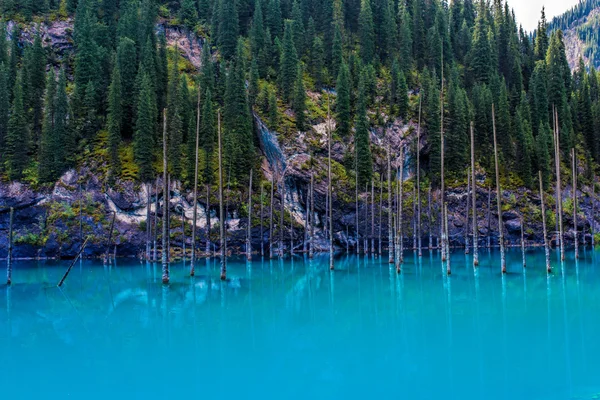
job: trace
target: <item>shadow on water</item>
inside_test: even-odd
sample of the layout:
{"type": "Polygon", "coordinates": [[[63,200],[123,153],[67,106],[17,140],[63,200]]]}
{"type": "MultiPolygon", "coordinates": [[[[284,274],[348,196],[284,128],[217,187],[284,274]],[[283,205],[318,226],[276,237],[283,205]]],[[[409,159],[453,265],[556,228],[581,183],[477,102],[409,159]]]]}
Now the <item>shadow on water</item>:
{"type": "Polygon", "coordinates": [[[62,398],[66,395],[76,398],[139,397],[151,398],[217,395],[227,397],[331,398],[350,397],[386,398],[393,392],[408,398],[443,398],[494,399],[533,398],[555,399],[592,398],[600,389],[597,377],[600,367],[591,361],[600,358],[600,343],[594,339],[600,329],[600,272],[596,267],[596,251],[582,251],[579,262],[570,254],[564,264],[552,257],[554,274],[546,275],[543,251],[527,251],[527,270],[523,270],[520,251],[507,251],[508,274],[502,275],[497,251],[482,252],[480,268],[472,268],[472,258],[461,251],[452,252],[452,275],[448,277],[438,251],[425,251],[421,259],[407,252],[400,275],[385,257],[342,255],[335,257],[335,271],[329,272],[327,255],[248,262],[235,256],[229,260],[227,282],[219,281],[218,259],[199,264],[196,277],[190,278],[183,263],[172,263],[171,285],[160,284],[160,265],[123,260],[108,266],[87,259],[77,264],[61,290],[56,287],[68,262],[16,262],[11,287],[0,286],[0,344],[0,365],[8,366],[0,376],[7,398],[62,398]],[[28,384],[32,373],[40,383],[28,384]]]}

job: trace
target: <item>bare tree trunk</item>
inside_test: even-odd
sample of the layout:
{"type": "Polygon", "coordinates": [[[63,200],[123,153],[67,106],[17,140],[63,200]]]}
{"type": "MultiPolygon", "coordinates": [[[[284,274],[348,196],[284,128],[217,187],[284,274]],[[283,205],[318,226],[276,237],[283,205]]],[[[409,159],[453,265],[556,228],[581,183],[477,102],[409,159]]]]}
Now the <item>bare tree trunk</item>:
{"type": "Polygon", "coordinates": [[[447,275],[451,275],[451,261],[449,240],[448,221],[448,208],[446,203],[444,203],[444,213],[443,211],[444,217],[444,223],[443,221],[444,229],[444,235],[446,239],[446,243],[441,245],[446,246],[447,259],[446,263],[447,269],[447,275]]]}
{"type": "Polygon", "coordinates": [[[416,192],[413,192],[413,206],[411,222],[412,222],[413,243],[412,248],[412,249],[414,253],[417,249],[417,243],[416,222],[416,192]]]}
{"type": "Polygon", "coordinates": [[[539,180],[540,196],[541,207],[542,215],[543,228],[544,242],[545,255],[546,267],[548,273],[551,273],[550,256],[548,238],[547,234],[546,219],[546,213],[544,201],[543,184],[542,179],[542,175],[541,171],[538,171],[539,180]]]}
{"type": "Polygon", "coordinates": [[[419,113],[417,131],[416,156],[417,161],[416,170],[416,180],[417,202],[417,222],[416,231],[418,252],[418,256],[422,258],[422,245],[421,222],[421,217],[420,176],[420,134],[421,122],[422,100],[421,96],[419,96],[419,113]]]}
{"type": "Polygon", "coordinates": [[[364,254],[367,255],[369,251],[368,241],[369,236],[368,231],[368,225],[369,217],[368,219],[369,207],[369,195],[368,184],[369,183],[365,184],[365,201],[364,206],[365,212],[364,223],[364,227],[363,244],[364,254]]]}
{"type": "Polygon", "coordinates": [[[496,129],[495,120],[495,107],[492,103],[492,113],[493,131],[494,147],[495,169],[496,180],[497,200],[498,217],[499,241],[501,256],[501,267],[502,273],[506,273],[506,261],[504,245],[504,235],[503,230],[502,211],[501,196],[502,196],[500,184],[499,167],[498,155],[497,146],[496,129]]]}
{"type": "Polygon", "coordinates": [[[264,257],[264,229],[263,218],[264,204],[263,206],[264,198],[264,189],[262,181],[260,184],[260,239],[260,247],[261,257],[264,257]]]}
{"type": "Polygon", "coordinates": [[[112,243],[112,239],[114,227],[114,225],[116,217],[116,212],[117,211],[113,212],[113,216],[109,230],[109,235],[107,239],[106,245],[105,256],[105,262],[109,260],[110,256],[110,248],[112,243]]]}
{"type": "Polygon", "coordinates": [[[393,223],[393,215],[392,202],[393,194],[392,190],[391,167],[390,144],[388,143],[387,153],[387,157],[388,177],[387,175],[388,183],[387,181],[388,187],[388,248],[389,256],[388,261],[390,264],[394,263],[394,246],[393,223]]]}
{"type": "Polygon", "coordinates": [[[84,241],[78,252],[76,256],[72,261],[67,270],[59,282],[57,286],[61,287],[68,276],[73,266],[76,262],[81,256],[84,250],[89,239],[89,235],[84,241]]]}
{"type": "Polygon", "coordinates": [[[248,222],[247,231],[246,248],[246,252],[247,260],[250,261],[252,260],[252,249],[251,240],[252,218],[252,185],[253,171],[251,168],[250,175],[248,195],[248,222]]]}
{"type": "Polygon", "coordinates": [[[167,208],[166,206],[167,221],[166,226],[167,224],[167,237],[168,235],[167,244],[167,256],[169,264],[170,264],[171,259],[170,246],[171,245],[170,238],[171,233],[170,224],[171,221],[170,216],[170,208],[171,192],[170,194],[171,188],[171,177],[170,172],[167,177],[167,187],[168,185],[167,194],[167,208]]]}
{"type": "Polygon", "coordinates": [[[572,192],[573,212],[574,234],[575,259],[579,259],[578,229],[577,218],[578,213],[577,208],[578,208],[577,185],[577,174],[576,169],[577,169],[575,148],[572,148],[572,177],[572,192]]]}
{"type": "Polygon", "coordinates": [[[522,215],[521,216],[520,224],[521,226],[521,242],[522,260],[523,266],[525,269],[526,265],[525,244],[524,235],[524,219],[522,215]]]}
{"type": "Polygon", "coordinates": [[[269,258],[272,259],[274,255],[273,252],[273,231],[274,227],[273,214],[274,193],[275,179],[274,174],[272,177],[270,197],[270,220],[269,225],[270,223],[269,232],[269,258]]]}
{"type": "Polygon", "coordinates": [[[183,253],[182,258],[185,263],[186,255],[186,245],[185,224],[185,213],[183,201],[183,187],[180,194],[180,202],[182,209],[181,213],[182,231],[182,249],[183,253]]]}
{"type": "Polygon", "coordinates": [[[146,219],[146,244],[145,255],[146,261],[150,261],[151,253],[150,255],[151,241],[151,221],[150,214],[151,192],[152,188],[150,183],[146,183],[147,195],[146,219]]]}
{"type": "Polygon", "coordinates": [[[167,171],[168,167],[167,158],[167,110],[163,108],[163,200],[164,204],[163,209],[162,238],[162,252],[161,256],[162,260],[162,284],[169,284],[169,264],[167,255],[168,231],[167,233],[168,215],[168,210],[169,206],[168,201],[168,192],[169,190],[167,180],[167,171]]]}
{"type": "Polygon", "coordinates": [[[487,249],[491,248],[491,183],[488,187],[488,198],[487,217],[487,249]]]}
{"type": "Polygon", "coordinates": [[[591,240],[592,248],[596,247],[595,246],[595,205],[596,201],[595,190],[596,178],[597,177],[593,176],[592,183],[592,199],[591,197],[592,205],[591,226],[591,240]]]}
{"type": "Polygon", "coordinates": [[[11,286],[12,282],[12,264],[13,242],[13,231],[14,213],[14,209],[15,208],[11,207],[9,217],[9,228],[8,243],[7,266],[7,285],[11,286]]]}
{"type": "Polygon", "coordinates": [[[372,180],[371,185],[371,254],[375,254],[375,207],[374,186],[374,180],[372,180]]]}
{"type": "Polygon", "coordinates": [[[404,252],[404,246],[403,223],[403,194],[404,196],[403,187],[404,165],[404,147],[400,151],[400,163],[399,186],[399,200],[398,209],[399,207],[398,216],[398,226],[399,248],[399,262],[402,263],[404,262],[403,256],[404,252]]]}
{"type": "Polygon", "coordinates": [[[433,246],[432,227],[432,219],[431,198],[431,185],[429,185],[428,192],[428,229],[429,241],[428,246],[429,250],[432,250],[433,246]]]}
{"type": "Polygon", "coordinates": [[[441,236],[442,256],[442,261],[446,261],[446,254],[447,250],[445,246],[446,242],[444,223],[445,192],[445,167],[444,163],[445,159],[444,121],[444,84],[443,61],[443,51],[442,53],[442,68],[441,81],[440,104],[440,123],[441,127],[440,132],[440,149],[441,165],[440,180],[441,178],[440,198],[442,222],[441,236]]]}
{"type": "MultiPolygon", "coordinates": [[[[399,182],[403,181],[400,177],[400,167],[397,167],[396,174],[396,182],[397,182],[395,190],[395,203],[394,207],[395,211],[394,220],[394,226],[395,260],[397,273],[401,273],[402,254],[400,250],[400,242],[402,241],[402,237],[399,235],[400,225],[400,189],[401,185],[399,182]]],[[[401,158],[403,153],[401,149],[401,158]]]]}
{"type": "Polygon", "coordinates": [[[305,192],[305,216],[304,221],[303,244],[303,252],[305,255],[308,251],[308,243],[310,219],[310,185],[305,192]]]}
{"type": "Polygon", "coordinates": [[[280,216],[279,237],[279,258],[282,258],[284,254],[284,228],[285,230],[284,221],[284,213],[285,209],[284,205],[285,201],[285,178],[283,174],[280,182],[281,186],[280,216]]]}
{"type": "Polygon", "coordinates": [[[311,260],[314,256],[314,227],[315,223],[314,204],[314,175],[311,170],[310,193],[310,236],[309,253],[309,257],[311,260]]]}
{"type": "Polygon", "coordinates": [[[382,233],[383,211],[383,179],[382,177],[380,184],[380,193],[379,214],[379,218],[378,223],[379,221],[378,242],[378,256],[381,257],[382,255],[382,233]]]}
{"type": "Polygon", "coordinates": [[[557,205],[559,228],[559,232],[560,254],[561,261],[565,261],[564,245],[563,222],[562,199],[562,193],[560,167],[560,143],[558,115],[556,109],[554,109],[555,117],[555,127],[554,131],[555,141],[555,153],[556,175],[556,185],[557,205]]]}
{"type": "Polygon", "coordinates": [[[197,215],[198,191],[199,160],[199,140],[200,118],[200,95],[201,91],[198,89],[197,110],[196,142],[195,147],[195,171],[194,182],[193,205],[192,237],[191,250],[190,272],[190,276],[194,276],[195,274],[196,251],[197,215]]]}
{"type": "Polygon", "coordinates": [[[158,262],[157,255],[157,246],[158,224],[158,220],[159,198],[159,180],[157,176],[155,187],[155,207],[153,229],[153,254],[152,258],[153,262],[158,262]]]}
{"type": "Polygon", "coordinates": [[[332,272],[334,269],[334,258],[333,235],[333,219],[332,204],[333,200],[332,195],[332,167],[331,160],[332,138],[330,126],[330,114],[329,97],[328,95],[327,112],[327,123],[328,145],[328,192],[329,202],[328,206],[329,212],[329,268],[332,272]]]}
{"type": "Polygon", "coordinates": [[[206,249],[207,257],[210,258],[212,254],[211,243],[211,232],[210,197],[210,184],[207,183],[206,190],[206,196],[207,200],[205,212],[206,214],[207,223],[206,234],[206,249]]]}
{"type": "Polygon", "coordinates": [[[479,264],[478,243],[478,230],[479,232],[477,217],[477,203],[476,201],[477,187],[475,175],[475,155],[474,136],[473,121],[470,125],[471,143],[471,170],[472,192],[473,213],[472,217],[473,223],[473,264],[476,268],[479,264]]]}
{"type": "Polygon", "coordinates": [[[356,142],[355,144],[355,200],[355,204],[356,214],[355,219],[356,224],[355,228],[356,234],[356,254],[359,255],[360,253],[360,246],[359,225],[359,207],[358,194],[359,190],[358,183],[358,167],[357,160],[358,154],[356,150],[356,142]]]}
{"type": "Polygon", "coordinates": [[[222,150],[221,118],[220,111],[218,111],[218,160],[219,182],[219,211],[220,245],[221,254],[220,267],[220,279],[223,281],[227,279],[226,275],[227,267],[226,239],[225,234],[225,226],[226,216],[224,211],[223,182],[223,170],[222,157],[223,159],[222,150]]]}
{"type": "Polygon", "coordinates": [[[468,168],[467,171],[467,207],[466,214],[465,237],[465,254],[469,254],[470,253],[469,246],[469,232],[470,212],[470,208],[471,186],[471,179],[470,168],[468,168]]]}

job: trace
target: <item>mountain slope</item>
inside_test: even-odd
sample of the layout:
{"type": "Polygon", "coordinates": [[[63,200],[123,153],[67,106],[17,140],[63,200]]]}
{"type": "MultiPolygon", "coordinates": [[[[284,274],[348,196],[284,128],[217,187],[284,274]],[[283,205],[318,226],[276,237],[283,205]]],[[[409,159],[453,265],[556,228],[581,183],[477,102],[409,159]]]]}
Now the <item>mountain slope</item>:
{"type": "Polygon", "coordinates": [[[555,17],[549,26],[550,30],[560,29],[564,31],[564,38],[567,57],[571,69],[576,69],[579,62],[579,57],[583,58],[584,62],[587,67],[593,66],[597,69],[600,65],[600,0],[584,0],[561,16],[555,17]]]}

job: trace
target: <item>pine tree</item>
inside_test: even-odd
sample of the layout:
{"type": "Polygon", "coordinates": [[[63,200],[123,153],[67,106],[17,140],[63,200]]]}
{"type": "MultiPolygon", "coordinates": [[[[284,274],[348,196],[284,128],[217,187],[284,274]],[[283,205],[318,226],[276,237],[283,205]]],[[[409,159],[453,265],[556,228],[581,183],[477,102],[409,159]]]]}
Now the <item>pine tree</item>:
{"type": "Polygon", "coordinates": [[[229,71],[227,77],[225,96],[223,120],[223,134],[225,165],[227,169],[231,171],[231,177],[235,180],[240,180],[248,175],[254,161],[254,148],[252,132],[252,123],[249,111],[245,86],[245,79],[243,53],[243,42],[239,40],[236,53],[229,71]]]}
{"type": "Polygon", "coordinates": [[[210,44],[206,43],[203,47],[202,52],[202,58],[199,81],[199,85],[204,91],[208,89],[213,93],[215,89],[215,77],[214,64],[210,52],[210,44]]]}
{"type": "MultiPolygon", "coordinates": [[[[0,63],[0,148],[6,149],[5,144],[8,127],[10,107],[10,97],[8,80],[9,80],[7,68],[4,63],[0,63]]],[[[0,170],[3,170],[4,158],[4,154],[0,154],[0,170]]]]}
{"type": "Polygon", "coordinates": [[[362,187],[371,181],[373,173],[372,158],[370,146],[370,141],[369,122],[367,114],[367,101],[364,84],[365,77],[363,72],[360,79],[357,111],[355,125],[356,164],[358,177],[358,186],[362,187]]]}
{"type": "Polygon", "coordinates": [[[543,6],[541,13],[541,17],[536,31],[535,48],[535,60],[543,60],[545,59],[549,43],[547,34],[548,28],[546,19],[545,14],[545,9],[543,6]]]}
{"type": "Polygon", "coordinates": [[[281,5],[279,0],[268,0],[269,2],[267,12],[267,25],[270,32],[273,38],[281,37],[283,25],[282,18],[281,9],[281,5]]]}
{"type": "Polygon", "coordinates": [[[571,117],[568,102],[568,96],[570,85],[570,70],[565,66],[564,55],[564,44],[562,38],[562,31],[553,32],[550,42],[546,57],[547,76],[548,88],[548,103],[556,108],[561,126],[560,133],[561,137],[560,140],[563,151],[568,151],[573,147],[571,131],[571,117]]]}
{"type": "Polygon", "coordinates": [[[303,77],[302,68],[298,66],[298,72],[296,81],[295,86],[294,95],[293,108],[296,118],[296,129],[299,131],[305,131],[305,123],[306,115],[305,117],[306,105],[306,94],[304,85],[303,81],[303,77]]]}
{"type": "Polygon", "coordinates": [[[551,170],[550,163],[550,154],[552,143],[552,132],[547,122],[540,125],[539,131],[535,140],[535,157],[537,169],[542,172],[542,178],[544,189],[548,187],[550,183],[551,170]]]}
{"type": "Polygon", "coordinates": [[[364,64],[368,64],[374,62],[375,50],[375,35],[373,21],[373,15],[370,0],[361,0],[360,14],[359,19],[359,28],[360,50],[361,58],[364,64]]]}
{"type": "Polygon", "coordinates": [[[70,162],[77,151],[77,146],[76,133],[72,125],[72,116],[70,112],[69,102],[67,92],[67,81],[65,69],[61,68],[59,75],[56,94],[56,98],[54,118],[54,135],[61,145],[57,149],[55,157],[56,168],[61,172],[70,166],[70,162]]]}
{"type": "Polygon", "coordinates": [[[258,67],[256,59],[252,59],[249,77],[249,83],[248,94],[249,102],[251,109],[255,105],[259,90],[259,76],[258,67]]]}
{"type": "Polygon", "coordinates": [[[95,99],[95,93],[90,93],[92,89],[96,91],[99,87],[98,83],[99,79],[100,63],[99,57],[100,53],[98,46],[94,38],[94,28],[96,25],[95,17],[85,1],[79,3],[76,16],[74,34],[76,48],[74,82],[75,86],[74,93],[74,109],[77,117],[84,120],[80,123],[85,126],[89,107],[96,108],[96,104],[90,104],[86,101],[86,97],[90,100],[95,99]]]}
{"type": "MultiPolygon", "coordinates": [[[[265,36],[264,21],[262,9],[262,1],[256,1],[253,15],[252,24],[250,31],[250,39],[251,53],[254,59],[258,58],[265,44],[265,36]]],[[[265,67],[262,64],[261,67],[265,67]]]]}
{"type": "Polygon", "coordinates": [[[137,52],[135,47],[135,43],[132,39],[126,38],[121,38],[117,48],[117,63],[119,67],[119,71],[121,83],[122,113],[122,123],[121,130],[124,137],[129,138],[133,137],[134,127],[134,111],[136,107],[136,77],[138,73],[137,52]]]}
{"type": "Polygon", "coordinates": [[[144,182],[149,182],[154,176],[152,164],[153,160],[154,129],[155,123],[155,114],[156,104],[154,98],[155,94],[149,77],[143,70],[137,108],[136,129],[134,137],[134,157],[139,169],[138,175],[140,180],[144,182]]]}
{"type": "MultiPolygon", "coordinates": [[[[166,107],[167,101],[166,97],[168,90],[168,70],[167,47],[166,37],[163,30],[159,35],[159,39],[158,50],[156,58],[156,83],[157,105],[157,110],[162,110],[166,107]]],[[[203,56],[205,49],[209,52],[210,45],[207,43],[203,49],[203,56]]],[[[203,61],[203,66],[205,65],[203,61]]]]}
{"type": "Polygon", "coordinates": [[[471,52],[470,57],[470,67],[475,81],[481,83],[488,83],[492,72],[492,59],[491,55],[492,49],[489,40],[491,33],[489,26],[486,19],[485,3],[481,0],[475,25],[475,29],[473,35],[471,52]]]}
{"type": "Polygon", "coordinates": [[[398,47],[399,65],[406,77],[410,71],[412,64],[412,53],[413,43],[410,18],[410,14],[406,9],[406,7],[401,7],[399,13],[398,36],[398,47]]]}
{"type": "Polygon", "coordinates": [[[324,55],[323,42],[319,37],[315,37],[312,45],[310,65],[311,74],[315,81],[315,87],[319,90],[323,82],[324,55]]]}
{"type": "Polygon", "coordinates": [[[18,24],[14,24],[11,34],[10,54],[7,67],[8,67],[8,89],[11,100],[13,96],[13,90],[17,75],[18,71],[18,65],[20,61],[21,57],[21,52],[19,44],[20,38],[20,30],[18,24]]]}
{"type": "Polygon", "coordinates": [[[514,129],[517,148],[516,151],[516,166],[518,174],[523,180],[526,187],[533,189],[534,185],[533,173],[532,156],[534,149],[534,143],[533,136],[528,118],[528,105],[525,93],[522,92],[521,101],[516,111],[514,119],[514,129]]]}
{"type": "Polygon", "coordinates": [[[220,11],[220,25],[218,39],[219,37],[219,46],[223,55],[227,59],[232,58],[235,54],[238,35],[239,20],[237,11],[236,2],[234,1],[223,0],[219,3],[221,4],[220,11]]]}
{"type": "Polygon", "coordinates": [[[276,94],[274,90],[269,89],[268,99],[268,103],[269,121],[271,129],[277,129],[279,122],[279,113],[277,99],[276,94]]]}
{"type": "Polygon", "coordinates": [[[469,156],[469,110],[467,97],[465,91],[458,85],[458,79],[454,78],[452,82],[449,86],[448,95],[448,115],[447,128],[445,132],[445,141],[446,145],[445,154],[445,160],[448,171],[459,173],[463,171],[468,164],[469,156]]]}
{"type": "Polygon", "coordinates": [[[295,47],[300,58],[305,52],[305,48],[304,44],[306,39],[305,36],[305,29],[299,2],[298,0],[294,0],[292,8],[292,13],[291,17],[292,21],[292,30],[294,41],[295,47]]]}
{"type": "Polygon", "coordinates": [[[213,173],[211,162],[214,150],[216,137],[216,117],[213,106],[212,95],[210,89],[207,89],[203,101],[203,105],[201,114],[200,137],[204,153],[204,168],[202,168],[205,183],[213,183],[213,173]]]}
{"type": "Polygon", "coordinates": [[[44,107],[44,114],[43,125],[38,160],[38,175],[40,182],[52,182],[57,178],[58,172],[55,158],[58,148],[62,145],[55,135],[54,122],[55,107],[56,85],[55,77],[53,69],[50,69],[47,79],[44,107]]]}
{"type": "Polygon", "coordinates": [[[14,180],[18,180],[23,177],[23,173],[29,161],[28,153],[30,138],[26,113],[24,108],[23,89],[23,71],[19,70],[17,74],[17,78],[14,85],[13,99],[6,138],[6,162],[9,179],[14,180]]]}
{"type": "Polygon", "coordinates": [[[43,102],[45,86],[45,82],[46,56],[41,42],[41,38],[39,32],[35,37],[33,45],[28,52],[26,59],[25,67],[27,82],[27,94],[26,109],[29,109],[32,123],[32,139],[36,145],[41,135],[43,115],[43,102]]]}
{"type": "Polygon", "coordinates": [[[337,25],[334,30],[333,44],[331,48],[330,69],[332,78],[339,76],[340,68],[344,61],[343,58],[343,50],[342,35],[341,31],[337,25]]]}
{"type": "Polygon", "coordinates": [[[118,171],[120,171],[120,160],[118,152],[121,141],[121,129],[123,117],[122,100],[122,92],[120,70],[118,62],[113,70],[110,88],[109,91],[109,100],[107,121],[109,164],[111,178],[117,175],[118,171]]]}
{"type": "Polygon", "coordinates": [[[348,66],[344,63],[342,63],[340,69],[337,80],[336,88],[337,96],[335,110],[336,123],[337,127],[337,132],[342,138],[346,138],[350,132],[350,103],[351,99],[350,84],[350,76],[348,66]]]}
{"type": "Polygon", "coordinates": [[[3,64],[7,64],[9,59],[8,54],[8,43],[6,39],[6,25],[4,21],[0,21],[0,65],[3,64]]]}
{"type": "Polygon", "coordinates": [[[180,21],[184,23],[188,28],[193,28],[198,21],[198,13],[196,7],[196,0],[182,0],[179,13],[179,17],[180,21]]]}
{"type": "Polygon", "coordinates": [[[280,86],[283,99],[287,102],[291,100],[293,93],[294,85],[296,81],[298,69],[298,57],[294,43],[291,21],[286,21],[286,23],[280,60],[280,72],[279,76],[280,80],[280,86]]]}

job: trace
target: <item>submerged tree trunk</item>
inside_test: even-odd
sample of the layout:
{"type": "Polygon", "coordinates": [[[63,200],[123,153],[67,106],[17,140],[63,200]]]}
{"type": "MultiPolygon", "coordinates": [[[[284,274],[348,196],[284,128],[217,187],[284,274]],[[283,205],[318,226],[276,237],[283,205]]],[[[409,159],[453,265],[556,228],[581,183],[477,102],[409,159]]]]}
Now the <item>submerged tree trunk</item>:
{"type": "Polygon", "coordinates": [[[428,246],[429,250],[432,250],[433,246],[432,225],[432,220],[431,199],[431,185],[429,185],[428,192],[428,237],[429,235],[428,242],[429,240],[428,246]]]}
{"type": "Polygon", "coordinates": [[[451,262],[449,238],[448,225],[448,209],[447,204],[444,204],[444,223],[443,221],[444,229],[444,235],[446,239],[445,248],[446,246],[447,259],[446,263],[447,269],[447,275],[451,275],[451,262]]]}
{"type": "Polygon", "coordinates": [[[576,162],[576,155],[575,148],[572,148],[572,192],[573,212],[574,234],[575,259],[579,259],[578,229],[577,218],[578,213],[577,209],[578,207],[577,186],[577,175],[576,171],[577,167],[576,162]]]}
{"type": "Polygon", "coordinates": [[[272,259],[274,255],[273,252],[273,235],[274,223],[273,218],[274,204],[273,206],[274,200],[274,194],[275,178],[276,177],[272,176],[271,185],[270,197],[270,201],[269,232],[269,258],[272,259]]]}
{"type": "Polygon", "coordinates": [[[390,145],[388,142],[387,153],[387,160],[388,174],[387,178],[388,190],[388,248],[389,256],[388,261],[390,264],[394,263],[394,245],[393,224],[392,220],[393,216],[392,203],[393,194],[392,190],[391,167],[390,145]]]}
{"type": "Polygon", "coordinates": [[[210,258],[212,254],[211,243],[211,226],[210,203],[210,184],[207,184],[206,191],[206,196],[207,200],[206,207],[206,218],[207,222],[206,235],[206,249],[207,257],[210,258]]]}
{"type": "Polygon", "coordinates": [[[375,254],[375,207],[374,186],[374,180],[372,180],[371,185],[371,254],[375,254]]]}
{"type": "Polygon", "coordinates": [[[309,254],[309,258],[313,259],[314,255],[314,227],[315,223],[314,204],[314,175],[311,170],[310,193],[310,233],[309,254]]]}
{"type": "Polygon", "coordinates": [[[152,188],[150,183],[146,183],[147,195],[146,219],[146,240],[145,257],[146,261],[150,261],[151,255],[151,227],[150,207],[151,199],[151,192],[152,188]]]}
{"type": "Polygon", "coordinates": [[[328,205],[329,215],[329,269],[334,271],[334,259],[333,236],[333,216],[332,205],[333,201],[332,194],[332,168],[331,159],[332,139],[330,125],[330,118],[329,99],[328,95],[327,111],[327,115],[328,121],[327,120],[328,150],[328,195],[329,201],[328,205]]]}
{"type": "Polygon", "coordinates": [[[592,203],[592,207],[591,224],[590,222],[591,228],[591,241],[592,247],[595,247],[595,205],[596,201],[595,190],[596,178],[594,174],[592,181],[592,197],[591,199],[592,203]]]}
{"type": "Polygon", "coordinates": [[[157,255],[157,247],[158,225],[158,220],[159,198],[159,180],[157,177],[155,188],[155,207],[154,218],[153,247],[153,262],[158,262],[157,255]]]}
{"type": "Polygon", "coordinates": [[[199,152],[199,140],[200,118],[200,90],[198,90],[197,109],[197,117],[195,149],[195,162],[194,167],[195,173],[194,177],[193,208],[192,235],[190,269],[190,276],[194,276],[195,274],[196,251],[197,211],[198,196],[199,152]]]}
{"type": "Polygon", "coordinates": [[[355,145],[355,207],[356,211],[355,222],[356,246],[356,254],[359,255],[360,253],[360,246],[359,225],[359,207],[358,194],[359,190],[358,183],[358,169],[357,158],[358,154],[356,150],[356,142],[355,145]]]}
{"type": "Polygon", "coordinates": [[[445,167],[444,163],[445,151],[444,128],[444,85],[443,62],[443,51],[442,54],[442,70],[441,81],[440,104],[440,123],[441,127],[440,132],[440,154],[441,160],[440,169],[441,167],[440,176],[441,181],[440,196],[441,211],[442,217],[441,241],[442,251],[442,261],[446,260],[447,247],[445,246],[446,242],[446,233],[444,227],[445,192],[445,167]]]}
{"type": "Polygon", "coordinates": [[[497,199],[498,219],[499,241],[501,257],[501,269],[502,273],[506,273],[506,261],[504,245],[504,239],[503,226],[502,215],[501,192],[499,170],[499,166],[497,146],[496,130],[495,119],[495,108],[493,103],[492,105],[492,115],[493,129],[494,151],[495,167],[496,183],[497,199]]]}
{"type": "Polygon", "coordinates": [[[382,177],[380,184],[380,192],[379,213],[379,221],[378,242],[378,256],[381,257],[382,255],[382,234],[383,212],[383,179],[382,177]]]}
{"type": "Polygon", "coordinates": [[[469,230],[470,214],[471,180],[470,168],[468,168],[467,171],[467,207],[466,214],[465,235],[464,239],[465,243],[465,254],[469,254],[470,253],[469,246],[469,230]]]}
{"type": "Polygon", "coordinates": [[[105,256],[105,263],[109,261],[110,255],[110,249],[112,242],[113,233],[116,216],[116,211],[113,211],[113,216],[109,230],[109,235],[107,239],[106,245],[105,256]]]}
{"type": "Polygon", "coordinates": [[[525,269],[526,265],[525,244],[524,235],[524,219],[522,214],[521,216],[520,222],[521,228],[521,242],[522,260],[523,266],[525,269]]]}
{"type": "Polygon", "coordinates": [[[398,227],[399,249],[399,262],[402,263],[404,262],[403,256],[404,252],[403,219],[403,187],[404,165],[404,147],[400,151],[400,171],[398,180],[399,188],[398,218],[398,227]]]}
{"type": "Polygon", "coordinates": [[[419,113],[417,131],[416,156],[417,160],[416,165],[416,180],[417,202],[417,217],[416,228],[417,244],[418,256],[422,258],[422,245],[421,222],[421,200],[420,193],[421,195],[420,186],[420,134],[421,122],[422,100],[420,95],[419,98],[419,113]]]}
{"type": "Polygon", "coordinates": [[[7,266],[7,285],[11,286],[12,282],[12,263],[13,241],[13,229],[14,213],[14,209],[15,208],[11,207],[9,217],[9,228],[8,243],[7,266]]]}
{"type": "Polygon", "coordinates": [[[264,189],[262,181],[260,184],[260,247],[261,257],[264,257],[264,226],[263,222],[264,200],[264,189]]]}
{"type": "Polygon", "coordinates": [[[472,121],[470,126],[471,144],[471,171],[472,191],[472,195],[473,213],[472,217],[473,227],[473,264],[476,268],[479,264],[478,243],[478,230],[479,232],[477,217],[477,204],[476,199],[477,187],[475,175],[475,162],[474,139],[474,134],[473,123],[472,121]]]}
{"type": "Polygon", "coordinates": [[[308,251],[308,247],[310,218],[310,188],[309,186],[305,192],[305,208],[303,238],[303,252],[305,255],[308,251]]]}
{"type": "Polygon", "coordinates": [[[491,248],[491,183],[488,187],[488,198],[487,217],[487,249],[491,248]]]}
{"type": "Polygon", "coordinates": [[[169,268],[167,252],[168,232],[167,233],[168,215],[168,194],[167,171],[168,167],[167,160],[167,110],[163,108],[163,204],[163,212],[162,235],[162,252],[161,256],[162,260],[162,284],[169,284],[169,268]]]}
{"type": "Polygon", "coordinates": [[[561,261],[565,261],[564,245],[563,222],[562,199],[561,174],[560,173],[560,141],[558,123],[558,115],[556,109],[554,109],[554,116],[555,124],[554,131],[555,155],[556,177],[556,185],[557,207],[557,216],[559,227],[559,237],[558,237],[560,248],[560,255],[561,261]]]}
{"type": "Polygon", "coordinates": [[[280,181],[281,187],[280,210],[280,214],[279,237],[279,258],[282,258],[284,254],[284,228],[285,230],[284,221],[284,214],[285,210],[284,206],[285,200],[285,175],[283,175],[280,181]]]}
{"type": "Polygon", "coordinates": [[[225,223],[226,217],[224,211],[223,184],[223,170],[222,157],[223,159],[222,150],[221,116],[219,110],[218,115],[218,151],[219,195],[219,217],[220,239],[221,260],[220,261],[220,280],[226,280],[227,262],[226,246],[225,227],[225,223]]]}
{"type": "Polygon", "coordinates": [[[548,273],[551,273],[550,256],[549,246],[547,233],[546,218],[546,213],[544,201],[543,184],[541,171],[538,171],[539,181],[540,197],[542,217],[543,229],[544,245],[545,253],[546,269],[548,273]]]}
{"type": "Polygon", "coordinates": [[[367,255],[369,251],[368,240],[369,237],[368,232],[368,225],[369,217],[368,219],[369,207],[369,195],[368,184],[369,183],[365,184],[365,193],[366,195],[364,205],[365,212],[364,221],[364,227],[363,244],[364,254],[367,255]]]}
{"type": "Polygon", "coordinates": [[[250,261],[252,260],[251,232],[252,226],[252,185],[253,171],[251,168],[248,190],[248,224],[247,229],[246,248],[246,252],[247,260],[250,261]]]}

